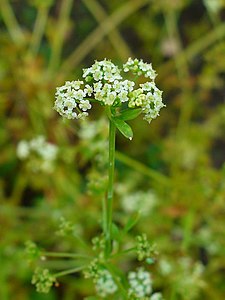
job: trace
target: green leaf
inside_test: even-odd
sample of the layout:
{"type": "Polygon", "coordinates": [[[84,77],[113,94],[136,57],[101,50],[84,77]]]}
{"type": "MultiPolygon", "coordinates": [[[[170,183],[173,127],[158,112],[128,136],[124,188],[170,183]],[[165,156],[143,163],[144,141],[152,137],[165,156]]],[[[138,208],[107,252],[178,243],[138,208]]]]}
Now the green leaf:
{"type": "Polygon", "coordinates": [[[139,107],[138,109],[128,109],[124,110],[120,113],[119,118],[125,121],[127,120],[131,120],[136,118],[141,112],[142,111],[139,107]]]}
{"type": "Polygon", "coordinates": [[[124,227],[123,231],[126,233],[130,231],[136,224],[140,218],[140,213],[136,213],[132,215],[128,220],[124,227]]]}
{"type": "Polygon", "coordinates": [[[131,140],[132,140],[133,136],[133,132],[130,126],[124,121],[116,117],[112,117],[112,120],[115,125],[120,132],[127,138],[131,140]]]}
{"type": "Polygon", "coordinates": [[[120,231],[118,227],[115,223],[112,223],[112,238],[115,240],[120,240],[120,231]]]}

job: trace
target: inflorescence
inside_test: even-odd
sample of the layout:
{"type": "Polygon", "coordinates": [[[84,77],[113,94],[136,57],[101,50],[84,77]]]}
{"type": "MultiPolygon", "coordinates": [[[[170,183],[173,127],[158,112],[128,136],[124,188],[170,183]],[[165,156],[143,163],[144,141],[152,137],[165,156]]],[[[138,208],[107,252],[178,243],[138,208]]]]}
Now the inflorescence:
{"type": "Polygon", "coordinates": [[[17,156],[22,160],[27,160],[29,167],[35,172],[39,171],[46,172],[52,172],[54,168],[54,163],[57,157],[58,151],[58,147],[55,145],[46,141],[46,138],[41,135],[34,138],[29,141],[23,140],[20,141],[17,147],[17,156]]]}
{"type": "Polygon", "coordinates": [[[156,76],[156,73],[153,69],[151,64],[145,63],[141,60],[129,58],[127,62],[123,66],[122,70],[120,69],[110,61],[106,59],[102,61],[97,61],[90,67],[83,70],[83,80],[70,81],[66,81],[64,85],[60,87],[57,87],[55,105],[54,107],[57,112],[64,117],[70,119],[82,119],[88,116],[88,112],[92,107],[92,102],[99,102],[101,105],[106,106],[120,107],[125,104],[128,109],[140,108],[144,114],[144,119],[150,122],[158,116],[161,108],[165,106],[162,101],[162,92],[156,86],[154,81],[156,76]],[[142,76],[148,80],[144,83],[136,84],[135,81],[126,80],[125,81],[121,74],[121,70],[125,73],[130,72],[134,75],[135,79],[142,76]]]}
{"type": "Polygon", "coordinates": [[[129,289],[129,293],[130,295],[138,298],[139,299],[141,299],[147,296],[151,296],[150,295],[152,291],[152,281],[150,273],[146,271],[142,268],[140,268],[135,272],[133,272],[133,271],[128,274],[128,279],[130,288],[129,289]]]}
{"type": "Polygon", "coordinates": [[[37,268],[32,278],[32,285],[33,283],[36,287],[37,292],[44,293],[48,293],[53,284],[56,282],[56,278],[51,274],[50,273],[48,269],[43,269],[37,268]]]}

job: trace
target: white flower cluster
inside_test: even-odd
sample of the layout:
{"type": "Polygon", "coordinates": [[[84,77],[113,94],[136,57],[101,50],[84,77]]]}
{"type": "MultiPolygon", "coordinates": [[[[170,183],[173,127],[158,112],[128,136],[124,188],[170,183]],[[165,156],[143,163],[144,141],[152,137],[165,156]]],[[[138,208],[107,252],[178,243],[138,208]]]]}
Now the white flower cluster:
{"type": "Polygon", "coordinates": [[[114,294],[117,290],[117,286],[114,281],[112,276],[109,272],[108,270],[101,270],[98,275],[98,279],[96,281],[96,285],[95,283],[97,294],[103,298],[104,298],[111,294],[114,294]]]}
{"type": "Polygon", "coordinates": [[[209,11],[214,14],[217,14],[220,10],[221,9],[223,8],[224,4],[223,0],[204,0],[204,2],[203,0],[204,4],[209,11]]]}
{"type": "Polygon", "coordinates": [[[61,115],[69,119],[78,119],[83,118],[89,114],[86,111],[90,109],[91,105],[89,101],[84,97],[91,96],[93,91],[92,87],[87,84],[85,86],[83,81],[78,80],[76,81],[66,81],[65,85],[61,86],[56,89],[56,96],[55,107],[54,107],[58,112],[61,115]]]}
{"type": "Polygon", "coordinates": [[[147,78],[149,78],[154,81],[155,77],[156,77],[156,73],[153,69],[151,64],[145,63],[141,60],[129,58],[127,62],[123,65],[124,72],[126,72],[130,71],[134,74],[138,76],[144,75],[147,78]]]}
{"type": "Polygon", "coordinates": [[[132,108],[137,107],[141,107],[143,112],[145,115],[144,119],[150,122],[158,116],[161,109],[161,108],[165,106],[162,101],[162,91],[159,90],[156,86],[154,82],[147,82],[143,84],[140,84],[140,88],[137,89],[130,93],[130,100],[128,104],[129,107],[132,108]]]}
{"type": "Polygon", "coordinates": [[[163,300],[162,294],[157,292],[157,293],[152,294],[149,300],[163,300]]]}
{"type": "Polygon", "coordinates": [[[51,173],[53,166],[53,162],[55,161],[58,151],[58,150],[57,146],[47,142],[46,141],[44,136],[39,136],[29,141],[25,141],[25,140],[20,141],[17,147],[17,156],[22,160],[29,159],[30,157],[31,161],[31,166],[33,160],[33,170],[35,171],[40,170],[48,172],[50,171],[51,173]]]}
{"type": "Polygon", "coordinates": [[[157,195],[151,190],[150,190],[146,192],[140,191],[136,191],[138,192],[128,194],[122,197],[122,205],[124,210],[129,213],[138,212],[140,212],[143,216],[147,216],[156,205],[157,203],[157,195]]]}
{"type": "Polygon", "coordinates": [[[129,286],[130,286],[129,290],[129,294],[136,297],[141,299],[142,298],[150,295],[152,291],[152,281],[150,273],[146,271],[142,268],[140,268],[135,272],[130,272],[128,275],[129,286]]]}
{"type": "Polygon", "coordinates": [[[105,104],[103,105],[108,105],[112,106],[115,102],[115,101],[128,102],[129,100],[129,92],[131,92],[135,83],[131,81],[127,80],[121,81],[115,80],[114,83],[104,83],[104,84],[100,82],[94,83],[94,85],[95,99],[105,104]]]}
{"type": "Polygon", "coordinates": [[[162,101],[162,92],[156,86],[154,81],[156,74],[151,64],[145,63],[141,60],[129,58],[127,62],[123,66],[123,70],[125,73],[129,71],[138,76],[143,76],[151,80],[140,85],[135,89],[135,81],[124,80],[121,74],[121,70],[109,60],[97,61],[90,67],[86,69],[83,69],[83,75],[84,81],[79,80],[70,82],[68,81],[62,86],[57,88],[56,93],[56,99],[54,108],[59,112],[59,114],[69,119],[77,119],[86,117],[88,115],[87,110],[91,109],[91,101],[99,101],[99,103],[103,105],[120,107],[123,103],[127,103],[127,107],[131,109],[137,107],[142,109],[142,111],[145,115],[144,119],[149,122],[158,116],[160,110],[164,105],[162,101]]]}
{"type": "Polygon", "coordinates": [[[90,81],[92,81],[92,77],[95,81],[99,81],[103,80],[106,82],[114,82],[115,80],[122,79],[121,75],[120,74],[120,69],[110,61],[105,59],[106,60],[100,61],[95,61],[95,62],[90,68],[84,69],[83,70],[83,76],[87,82],[90,81]]]}

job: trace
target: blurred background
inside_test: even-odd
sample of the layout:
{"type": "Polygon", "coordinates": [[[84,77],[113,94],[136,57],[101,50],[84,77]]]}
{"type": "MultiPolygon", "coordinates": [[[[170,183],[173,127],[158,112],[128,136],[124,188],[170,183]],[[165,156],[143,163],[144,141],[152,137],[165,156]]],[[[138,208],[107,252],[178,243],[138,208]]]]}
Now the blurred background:
{"type": "MultiPolygon", "coordinates": [[[[0,300],[31,300],[82,299],[95,292],[91,282],[78,275],[62,277],[59,288],[53,288],[48,295],[38,294],[30,283],[33,271],[24,254],[24,243],[31,239],[41,247],[50,251],[77,252],[85,251],[84,246],[78,242],[78,235],[91,246],[90,239],[100,231],[101,202],[106,180],[107,142],[108,128],[101,109],[96,108],[87,122],[65,122],[53,109],[55,88],[68,80],[80,79],[82,69],[91,65],[94,61],[106,58],[119,65],[125,62],[128,57],[139,58],[151,63],[158,74],[156,79],[157,85],[163,92],[164,103],[168,106],[161,111],[161,116],[148,125],[141,117],[130,122],[134,132],[134,141],[125,140],[119,133],[117,139],[115,186],[115,223],[122,227],[129,215],[141,210],[141,219],[130,234],[131,238],[144,231],[157,246],[159,254],[156,264],[151,267],[155,289],[162,292],[167,300],[224,300],[225,290],[225,163],[225,101],[225,0],[51,0],[0,0],[0,283],[0,300]],[[65,220],[74,225],[72,236],[70,230],[59,233],[65,224],[65,220]]],[[[49,260],[44,265],[55,270],[66,268],[71,263],[67,260],[49,260]]]]}

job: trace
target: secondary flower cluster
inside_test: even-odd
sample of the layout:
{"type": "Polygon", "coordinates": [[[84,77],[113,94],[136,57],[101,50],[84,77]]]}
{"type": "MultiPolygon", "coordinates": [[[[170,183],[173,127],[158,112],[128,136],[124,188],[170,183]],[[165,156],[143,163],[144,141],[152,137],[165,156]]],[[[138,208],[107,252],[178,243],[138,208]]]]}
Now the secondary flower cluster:
{"type": "Polygon", "coordinates": [[[37,292],[44,293],[48,293],[53,284],[56,282],[56,278],[51,274],[50,273],[48,269],[43,269],[37,268],[32,278],[32,285],[33,283],[36,287],[37,292]]]}
{"type": "Polygon", "coordinates": [[[29,262],[30,262],[40,257],[40,251],[36,244],[33,242],[29,240],[25,242],[25,254],[28,261],[29,262]]]}
{"type": "Polygon", "coordinates": [[[162,92],[156,86],[154,81],[156,74],[151,64],[145,63],[141,60],[129,58],[127,62],[123,66],[123,70],[121,70],[109,60],[97,61],[90,67],[86,69],[83,69],[83,80],[72,81],[68,81],[62,86],[57,88],[56,91],[55,110],[61,115],[69,119],[78,119],[86,117],[92,106],[91,101],[99,102],[101,105],[119,107],[124,103],[126,103],[128,108],[141,108],[145,115],[144,119],[149,122],[158,116],[160,110],[164,105],[162,101],[162,92]],[[135,82],[125,79],[125,81],[121,75],[121,71],[125,72],[130,72],[135,75],[135,77],[143,76],[149,80],[135,87],[135,82]]]}
{"type": "Polygon", "coordinates": [[[150,273],[146,271],[142,268],[140,268],[135,272],[130,272],[128,275],[129,287],[130,285],[129,294],[132,296],[134,296],[138,298],[139,299],[141,299],[147,296],[151,296],[150,295],[152,291],[152,281],[150,273]]]}
{"type": "Polygon", "coordinates": [[[29,141],[25,141],[25,140],[20,141],[17,147],[17,156],[22,160],[28,160],[28,164],[30,168],[34,171],[52,172],[54,162],[57,156],[58,151],[58,147],[52,144],[47,142],[44,136],[38,136],[29,141]]]}
{"type": "Polygon", "coordinates": [[[117,291],[118,288],[110,272],[106,269],[101,266],[98,259],[94,259],[90,264],[87,269],[84,273],[85,278],[92,278],[95,285],[96,290],[97,294],[103,298],[105,298],[113,294],[117,291]]]}
{"type": "Polygon", "coordinates": [[[146,234],[143,234],[136,237],[137,244],[136,247],[137,256],[139,261],[143,261],[145,259],[150,260],[154,258],[154,257],[157,253],[154,243],[153,245],[148,241],[147,236],[146,234]]]}
{"type": "Polygon", "coordinates": [[[109,272],[108,270],[101,270],[101,273],[100,271],[99,276],[95,284],[96,290],[99,296],[100,296],[103,298],[107,297],[112,294],[114,294],[117,290],[118,289],[117,286],[114,281],[112,276],[109,272]]]}
{"type": "Polygon", "coordinates": [[[121,195],[122,201],[122,206],[125,212],[128,213],[132,213],[137,212],[141,213],[141,215],[145,216],[149,216],[149,214],[152,210],[157,204],[158,198],[157,200],[157,195],[151,190],[144,192],[146,191],[138,191],[136,192],[132,191],[125,193],[126,191],[124,193],[124,188],[121,184],[121,188],[119,185],[117,192],[121,195]]]}

